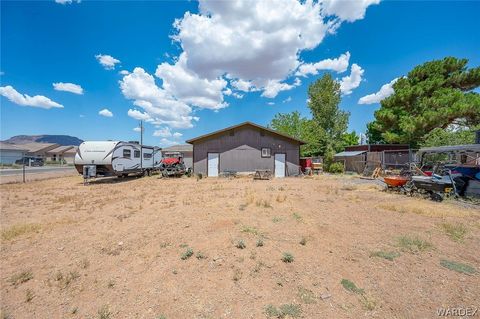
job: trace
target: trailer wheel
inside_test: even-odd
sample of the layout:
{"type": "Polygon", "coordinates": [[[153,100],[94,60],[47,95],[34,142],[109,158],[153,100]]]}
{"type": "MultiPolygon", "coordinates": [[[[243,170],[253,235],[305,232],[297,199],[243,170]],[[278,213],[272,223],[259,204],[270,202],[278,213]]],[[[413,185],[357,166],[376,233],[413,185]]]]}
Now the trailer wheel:
{"type": "Polygon", "coordinates": [[[439,202],[443,201],[444,197],[442,194],[434,192],[433,191],[430,195],[431,200],[438,202],[439,202]]]}
{"type": "Polygon", "coordinates": [[[152,171],[151,170],[147,170],[147,174],[148,176],[152,176],[152,171]]]}

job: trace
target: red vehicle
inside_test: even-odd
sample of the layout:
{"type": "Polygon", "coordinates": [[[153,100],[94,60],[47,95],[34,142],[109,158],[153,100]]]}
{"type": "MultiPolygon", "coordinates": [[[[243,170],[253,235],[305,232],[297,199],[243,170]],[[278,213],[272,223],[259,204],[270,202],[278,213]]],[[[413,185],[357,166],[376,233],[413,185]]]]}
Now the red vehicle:
{"type": "Polygon", "coordinates": [[[168,152],[163,154],[163,159],[162,157],[160,169],[164,177],[176,176],[180,176],[184,175],[191,176],[191,169],[187,170],[183,160],[183,154],[179,152],[168,152]]]}

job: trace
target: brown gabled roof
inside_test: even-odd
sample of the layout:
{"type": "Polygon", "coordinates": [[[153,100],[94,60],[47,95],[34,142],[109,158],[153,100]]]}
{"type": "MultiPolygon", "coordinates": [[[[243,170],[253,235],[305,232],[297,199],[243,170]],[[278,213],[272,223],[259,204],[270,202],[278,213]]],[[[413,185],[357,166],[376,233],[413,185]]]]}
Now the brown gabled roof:
{"type": "Polygon", "coordinates": [[[25,143],[20,146],[25,148],[31,153],[44,151],[45,152],[60,146],[59,144],[53,143],[43,143],[34,142],[30,143],[25,143]]]}
{"type": "Polygon", "coordinates": [[[186,141],[187,143],[192,144],[197,141],[202,139],[216,135],[227,131],[245,126],[251,126],[259,129],[264,130],[269,132],[283,137],[297,142],[301,145],[306,144],[306,142],[288,135],[257,124],[248,121],[229,127],[200,136],[186,141]]]}
{"type": "Polygon", "coordinates": [[[60,146],[56,148],[52,149],[46,152],[49,153],[61,154],[69,150],[75,146],[69,145],[71,146],[60,146]]]}
{"type": "Polygon", "coordinates": [[[20,145],[11,144],[11,143],[0,142],[0,150],[8,150],[23,151],[27,151],[27,148],[24,147],[20,145]]]}

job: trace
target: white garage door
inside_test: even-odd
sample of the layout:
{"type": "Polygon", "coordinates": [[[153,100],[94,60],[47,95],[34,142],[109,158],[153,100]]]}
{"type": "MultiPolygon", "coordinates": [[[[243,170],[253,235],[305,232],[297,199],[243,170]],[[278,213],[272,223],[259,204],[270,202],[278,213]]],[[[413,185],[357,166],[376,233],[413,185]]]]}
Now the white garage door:
{"type": "Polygon", "coordinates": [[[284,154],[275,154],[275,177],[285,177],[285,169],[286,155],[284,154]]]}
{"type": "Polygon", "coordinates": [[[213,177],[218,177],[219,171],[219,153],[208,153],[208,176],[213,177]]]}

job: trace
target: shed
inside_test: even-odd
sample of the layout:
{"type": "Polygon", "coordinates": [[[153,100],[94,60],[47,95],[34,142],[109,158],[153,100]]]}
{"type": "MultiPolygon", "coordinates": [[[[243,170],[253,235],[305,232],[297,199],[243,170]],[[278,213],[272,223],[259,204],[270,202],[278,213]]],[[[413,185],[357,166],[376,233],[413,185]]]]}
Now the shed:
{"type": "Polygon", "coordinates": [[[305,143],[298,139],[251,122],[246,122],[226,128],[191,139],[185,142],[193,145],[193,173],[200,173],[209,176],[217,176],[223,172],[233,171],[240,174],[248,174],[253,173],[257,170],[270,170],[277,177],[282,177],[296,175],[300,173],[300,146],[305,143]]]}
{"type": "Polygon", "coordinates": [[[185,165],[187,169],[193,167],[193,146],[190,144],[178,144],[180,145],[175,145],[164,148],[162,148],[162,156],[170,152],[178,152],[183,154],[183,158],[185,165]]]}
{"type": "Polygon", "coordinates": [[[339,161],[344,163],[344,167],[346,171],[361,172],[364,170],[366,160],[367,152],[366,150],[360,150],[356,151],[345,151],[335,154],[334,157],[335,161],[339,161]]]}

